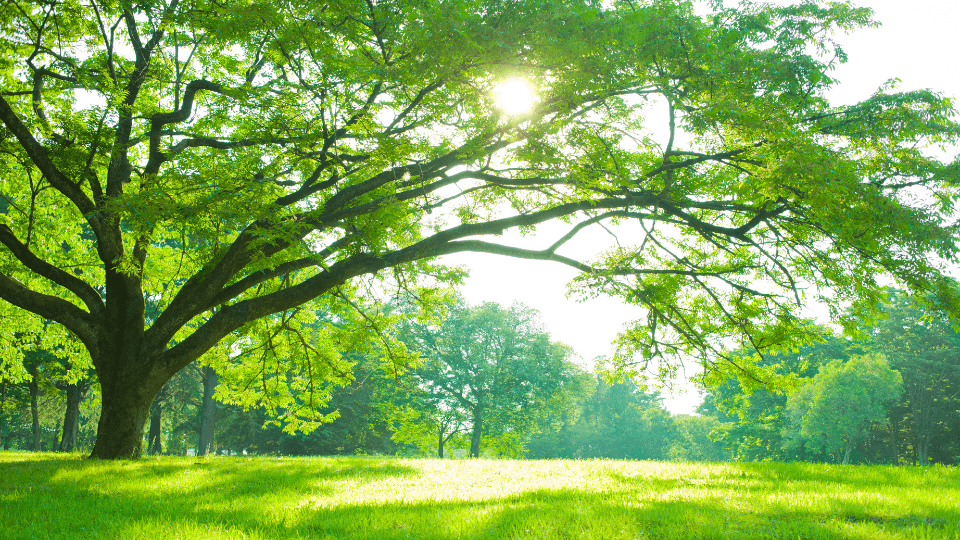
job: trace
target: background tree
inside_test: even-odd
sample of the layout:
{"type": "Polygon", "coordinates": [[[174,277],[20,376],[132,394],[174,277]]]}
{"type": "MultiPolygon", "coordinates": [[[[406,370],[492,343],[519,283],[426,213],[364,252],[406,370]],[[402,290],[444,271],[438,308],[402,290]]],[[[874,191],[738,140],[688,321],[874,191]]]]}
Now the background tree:
{"type": "Polygon", "coordinates": [[[956,193],[958,167],[924,155],[926,145],[955,143],[959,132],[950,101],[934,92],[881,90],[861,103],[835,108],[823,96],[834,83],[829,70],[846,58],[831,35],[871,23],[870,11],[841,3],[807,2],[786,8],[754,3],[699,16],[687,2],[550,2],[527,0],[433,3],[359,0],[310,5],[200,0],[130,3],[17,0],[0,5],[0,170],[0,299],[19,310],[7,337],[45,319],[61,324],[82,343],[99,379],[102,407],[94,457],[137,457],[153,397],[174,374],[203,357],[246,404],[267,398],[245,378],[280,359],[305,369],[270,398],[292,424],[308,430],[320,424],[329,381],[341,384],[343,344],[376,336],[369,325],[350,338],[343,325],[298,345],[292,338],[280,355],[245,356],[251,366],[231,366],[236,345],[255,349],[309,322],[316,310],[338,312],[375,291],[448,283],[460,275],[429,262],[444,254],[469,251],[555,261],[579,269],[579,290],[615,294],[647,311],[623,336],[616,363],[626,371],[695,357],[717,373],[756,371],[722,354],[730,340],[762,352],[815,334],[798,320],[804,304],[829,291],[833,305],[871,306],[879,297],[878,275],[889,275],[913,291],[935,293],[956,316],[958,301],[942,270],[957,254],[954,229],[944,225],[956,193]],[[593,257],[575,261],[561,248],[584,229],[616,222],[636,224],[636,243],[599,247],[593,257]],[[561,219],[570,229],[545,249],[499,244],[493,236],[561,219]],[[495,88],[514,77],[532,84],[538,101],[528,113],[507,114],[495,108],[495,88]],[[146,299],[156,300],[158,316],[147,315],[146,299]],[[319,388],[312,400],[294,397],[319,388]]]}
{"type": "Polygon", "coordinates": [[[527,457],[536,459],[573,458],[581,454],[580,447],[586,431],[581,421],[588,405],[598,388],[596,374],[574,366],[571,377],[559,393],[555,394],[544,414],[540,418],[540,424],[535,433],[527,444],[527,457]]]}
{"type": "Polygon", "coordinates": [[[899,373],[891,369],[884,356],[875,354],[854,355],[846,362],[835,360],[822,367],[811,380],[789,395],[787,409],[794,423],[798,425],[800,435],[813,442],[825,445],[829,451],[840,452],[843,464],[849,464],[851,455],[857,444],[865,438],[873,424],[884,423],[887,417],[887,408],[899,399],[903,391],[903,382],[899,373]]]}
{"type": "Polygon", "coordinates": [[[352,356],[351,360],[356,362],[353,372],[355,379],[344,387],[333,390],[328,405],[319,412],[333,417],[311,433],[285,431],[275,415],[259,407],[246,410],[236,405],[220,405],[216,439],[218,448],[238,453],[300,455],[335,455],[380,454],[391,455],[397,452],[397,445],[391,438],[393,434],[389,404],[396,382],[392,374],[384,373],[382,359],[352,356]]]}
{"type": "Polygon", "coordinates": [[[213,450],[213,441],[216,424],[217,403],[214,396],[219,380],[217,372],[211,366],[205,366],[201,368],[201,377],[203,384],[203,392],[201,401],[199,427],[199,433],[197,451],[197,455],[201,456],[213,450]]]}
{"type": "Polygon", "coordinates": [[[673,426],[668,413],[663,407],[659,396],[642,392],[631,382],[623,382],[611,385],[598,379],[595,395],[588,402],[580,421],[593,429],[586,432],[581,431],[581,439],[578,457],[605,457],[621,459],[664,459],[673,433],[673,426]]]}
{"type": "MultiPolygon", "coordinates": [[[[904,395],[889,407],[886,421],[872,426],[856,451],[858,461],[869,463],[923,463],[923,442],[929,441],[927,461],[952,464],[959,450],[955,435],[960,429],[960,404],[952,396],[960,382],[955,367],[957,355],[957,334],[936,310],[922,308],[899,291],[890,291],[880,320],[861,320],[858,339],[835,338],[766,357],[764,361],[781,374],[788,374],[808,380],[817,375],[819,368],[833,360],[846,361],[853,355],[877,352],[886,355],[892,368],[900,372],[904,382],[904,395]]],[[[828,460],[823,444],[808,441],[801,435],[799,426],[789,418],[786,395],[760,388],[746,394],[737,378],[730,378],[711,387],[705,402],[698,410],[701,414],[715,417],[721,422],[716,434],[739,460],[828,460]]]]}
{"type": "Polygon", "coordinates": [[[404,389],[391,402],[391,417],[397,428],[392,438],[398,443],[415,447],[419,453],[435,452],[438,458],[444,458],[447,445],[451,443],[458,448],[470,447],[467,436],[471,431],[470,418],[462,408],[453,403],[454,399],[444,395],[433,395],[426,389],[413,387],[404,389]]]}
{"type": "Polygon", "coordinates": [[[530,442],[530,457],[579,459],[590,458],[638,459],[666,459],[671,445],[677,443],[677,433],[673,418],[663,407],[661,397],[641,391],[630,381],[611,384],[602,376],[590,374],[590,378],[586,393],[576,403],[578,409],[565,412],[567,421],[559,425],[555,424],[537,434],[530,442]]]}
{"type": "Polygon", "coordinates": [[[154,455],[162,454],[163,448],[163,440],[162,423],[164,403],[167,397],[169,383],[164,385],[155,397],[150,410],[150,425],[147,438],[148,443],[147,452],[154,455]]]}
{"type": "Polygon", "coordinates": [[[870,342],[890,361],[891,367],[902,375],[904,386],[904,395],[899,407],[903,412],[899,422],[906,423],[915,449],[915,459],[921,465],[928,465],[932,445],[951,423],[955,426],[960,412],[960,335],[943,319],[926,313],[902,294],[892,293],[884,310],[886,317],[873,329],[870,342]]]}
{"type": "Polygon", "coordinates": [[[176,374],[159,392],[151,408],[150,426],[147,443],[149,451],[154,451],[177,455],[185,455],[190,448],[196,449],[199,441],[200,422],[202,405],[203,387],[199,366],[189,366],[176,374]]]}
{"type": "Polygon", "coordinates": [[[720,420],[713,416],[685,415],[673,416],[675,433],[667,453],[670,459],[675,460],[703,462],[719,462],[728,460],[730,455],[723,440],[719,439],[716,434],[722,428],[720,420]]]}
{"type": "Polygon", "coordinates": [[[59,384],[59,389],[65,394],[65,410],[62,424],[60,444],[58,450],[62,452],[74,451],[78,446],[81,421],[81,406],[93,383],[95,374],[90,370],[80,374],[72,373],[72,366],[67,360],[64,366],[65,370],[64,377],[59,384]]]}
{"type": "MultiPolygon", "coordinates": [[[[805,441],[793,427],[792,421],[787,414],[787,393],[782,389],[769,389],[759,386],[756,381],[744,381],[732,376],[721,382],[715,382],[709,388],[710,392],[698,411],[702,414],[716,417],[720,423],[716,436],[720,437],[735,459],[747,461],[762,461],[773,460],[786,461],[815,459],[820,448],[807,448],[805,441]]],[[[778,378],[793,381],[794,386],[800,380],[811,378],[817,374],[820,366],[834,360],[847,360],[851,352],[864,352],[861,347],[844,338],[831,337],[822,342],[805,345],[794,351],[781,351],[777,354],[767,354],[760,363],[778,378]]]]}
{"type": "Polygon", "coordinates": [[[423,390],[434,412],[430,422],[436,425],[438,420],[457,410],[470,422],[470,456],[479,458],[484,437],[509,453],[516,453],[537,424],[536,419],[545,409],[551,398],[569,379],[573,371],[568,358],[572,352],[565,345],[552,342],[543,328],[536,311],[518,304],[505,309],[494,303],[485,303],[475,308],[462,304],[453,305],[446,320],[437,328],[412,324],[409,328],[410,347],[424,355],[424,362],[411,373],[416,385],[423,390]]]}

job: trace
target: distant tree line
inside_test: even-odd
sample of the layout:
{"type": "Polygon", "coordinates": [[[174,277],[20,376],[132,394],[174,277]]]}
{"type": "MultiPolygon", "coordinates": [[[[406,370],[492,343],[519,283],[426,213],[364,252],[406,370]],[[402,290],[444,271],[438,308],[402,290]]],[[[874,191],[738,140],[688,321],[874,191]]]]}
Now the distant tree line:
{"type": "MultiPolygon", "coordinates": [[[[597,375],[574,363],[571,349],[549,338],[536,311],[521,305],[451,303],[443,315],[429,320],[406,315],[404,304],[388,306],[398,314],[390,330],[397,339],[393,352],[404,359],[393,363],[370,353],[354,352],[341,359],[352,366],[352,379],[331,391],[329,405],[319,413],[326,418],[314,429],[293,430],[284,420],[284,412],[247,404],[232,404],[213,367],[189,366],[168,382],[153,402],[144,445],[153,454],[219,453],[289,455],[367,454],[454,457],[603,458],[709,461],[813,461],[847,463],[955,464],[960,453],[960,337],[946,322],[924,311],[899,294],[892,292],[884,308],[887,317],[864,327],[862,339],[836,338],[761,359],[771,372],[795,382],[785,391],[744,387],[735,377],[713,383],[696,415],[670,415],[658,394],[645,391],[629,380],[617,382],[597,375]]],[[[0,444],[5,449],[60,451],[89,450],[94,442],[99,409],[98,386],[91,372],[74,370],[50,350],[25,353],[21,378],[0,381],[0,444]]],[[[291,379],[293,372],[271,375],[291,379]]]]}
{"type": "MultiPolygon", "coordinates": [[[[549,338],[536,311],[518,304],[507,308],[490,303],[474,307],[455,301],[443,317],[432,322],[403,315],[404,305],[393,306],[401,322],[392,329],[405,347],[420,359],[390,370],[391,363],[372,355],[348,354],[344,360],[352,366],[352,381],[333,391],[328,406],[319,413],[329,419],[312,430],[291,430],[283,421],[284,411],[272,412],[263,407],[228,404],[225,388],[218,394],[218,375],[211,367],[188,366],[164,386],[153,403],[147,423],[145,447],[152,454],[214,453],[299,455],[392,454],[448,457],[497,456],[545,458],[576,457],[724,459],[721,447],[708,439],[713,420],[696,417],[670,417],[658,395],[643,392],[630,382],[610,383],[574,363],[570,348],[549,338]],[[677,441],[695,441],[698,450],[692,452],[677,441]]],[[[0,385],[3,397],[0,440],[5,448],[52,451],[62,449],[64,410],[68,397],[55,367],[60,365],[53,353],[28,354],[30,377],[0,385]],[[33,410],[40,421],[31,423],[33,410]]],[[[81,383],[83,389],[76,443],[68,449],[89,450],[94,445],[99,408],[96,380],[88,373],[81,383]]]]}
{"type": "Polygon", "coordinates": [[[717,419],[720,427],[710,435],[725,445],[734,460],[809,461],[926,465],[934,463],[956,464],[960,458],[960,337],[948,321],[920,308],[903,295],[892,291],[884,306],[885,318],[863,327],[862,339],[836,338],[763,359],[779,373],[798,377],[797,389],[787,392],[773,392],[761,388],[747,394],[737,380],[731,378],[713,388],[698,412],[717,419]]]}

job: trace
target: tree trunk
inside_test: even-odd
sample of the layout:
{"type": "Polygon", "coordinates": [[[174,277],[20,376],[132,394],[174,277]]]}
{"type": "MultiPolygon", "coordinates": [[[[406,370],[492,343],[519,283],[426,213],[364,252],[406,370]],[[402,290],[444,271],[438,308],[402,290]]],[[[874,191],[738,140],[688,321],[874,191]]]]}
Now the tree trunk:
{"type": "Polygon", "coordinates": [[[931,439],[929,432],[918,436],[917,447],[918,461],[920,466],[925,466],[929,465],[929,450],[931,439]]]}
{"type": "Polygon", "coordinates": [[[38,380],[38,372],[36,366],[32,366],[28,370],[31,376],[30,380],[28,383],[31,399],[32,428],[33,444],[33,451],[38,452],[41,450],[40,432],[38,402],[39,389],[38,380]]]}
{"type": "Polygon", "coordinates": [[[845,448],[842,464],[844,465],[848,465],[850,461],[850,458],[854,449],[855,443],[848,443],[845,448]]]}
{"type": "Polygon", "coordinates": [[[80,412],[80,405],[82,398],[83,390],[79,383],[66,386],[67,404],[63,422],[62,435],[59,447],[59,452],[68,452],[72,451],[76,448],[79,430],[80,412]]]}
{"type": "Polygon", "coordinates": [[[4,406],[6,397],[7,386],[5,382],[0,382],[0,443],[5,451],[8,449],[8,439],[5,435],[6,419],[6,415],[4,406]]]}
{"type": "Polygon", "coordinates": [[[96,441],[90,457],[100,459],[136,459],[141,457],[145,425],[153,399],[161,385],[153,385],[141,382],[131,376],[131,380],[116,378],[113,384],[107,384],[101,376],[101,389],[102,407],[99,421],[96,441]]]}
{"type": "Polygon", "coordinates": [[[899,458],[898,443],[897,434],[899,422],[890,421],[890,425],[893,466],[900,466],[899,458]]]}
{"type": "Polygon", "coordinates": [[[470,456],[477,459],[480,455],[480,446],[482,430],[482,416],[480,410],[475,410],[474,415],[473,430],[471,440],[470,456]]]}
{"type": "Polygon", "coordinates": [[[162,452],[161,433],[162,407],[162,403],[160,393],[154,400],[150,412],[150,425],[148,437],[148,454],[157,455],[162,452]]]}
{"type": "Polygon", "coordinates": [[[443,428],[439,428],[438,447],[438,457],[442,459],[444,456],[444,446],[445,440],[444,435],[443,428]]]}
{"type": "Polygon", "coordinates": [[[197,452],[198,457],[204,455],[212,450],[213,437],[216,418],[216,402],[213,398],[214,392],[218,383],[218,376],[215,370],[208,366],[202,368],[204,392],[201,410],[199,441],[197,452]]]}

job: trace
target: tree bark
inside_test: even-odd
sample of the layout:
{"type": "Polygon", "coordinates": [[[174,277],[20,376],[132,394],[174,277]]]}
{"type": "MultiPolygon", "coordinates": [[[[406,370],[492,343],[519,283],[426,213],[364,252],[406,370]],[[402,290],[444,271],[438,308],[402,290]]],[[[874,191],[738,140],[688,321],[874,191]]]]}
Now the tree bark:
{"type": "Polygon", "coordinates": [[[101,377],[101,390],[102,406],[96,442],[90,457],[100,459],[138,459],[142,454],[142,449],[145,425],[153,399],[159,389],[159,385],[138,382],[133,378],[116,378],[112,384],[105,383],[101,377]]]}
{"type": "Polygon", "coordinates": [[[842,464],[845,465],[849,465],[851,455],[854,448],[855,444],[851,443],[848,443],[845,448],[842,464]]]}
{"type": "Polygon", "coordinates": [[[477,459],[480,455],[480,446],[482,431],[482,416],[480,410],[474,410],[473,429],[471,440],[470,456],[477,459]]]}
{"type": "Polygon", "coordinates": [[[438,457],[442,459],[444,456],[444,448],[445,440],[444,435],[443,428],[439,428],[438,447],[438,457]]]}
{"type": "Polygon", "coordinates": [[[198,457],[204,455],[213,450],[212,446],[216,417],[216,402],[213,398],[214,392],[218,383],[218,376],[215,370],[208,366],[202,368],[204,392],[201,410],[199,441],[197,452],[198,457]]]}
{"type": "Polygon", "coordinates": [[[62,434],[59,449],[60,452],[68,452],[72,451],[76,448],[79,430],[80,412],[80,404],[82,399],[83,389],[79,383],[68,385],[66,389],[67,400],[63,423],[62,434]]]}

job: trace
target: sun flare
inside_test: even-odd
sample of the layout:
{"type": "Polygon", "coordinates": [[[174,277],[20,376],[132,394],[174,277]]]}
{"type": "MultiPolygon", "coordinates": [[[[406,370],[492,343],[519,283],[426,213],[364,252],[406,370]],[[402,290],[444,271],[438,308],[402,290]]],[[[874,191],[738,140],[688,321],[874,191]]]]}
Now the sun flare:
{"type": "Polygon", "coordinates": [[[535,90],[529,82],[521,78],[511,78],[497,85],[494,91],[494,97],[497,108],[507,115],[511,116],[522,115],[530,112],[538,100],[535,90]]]}

